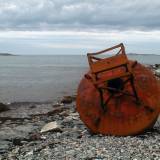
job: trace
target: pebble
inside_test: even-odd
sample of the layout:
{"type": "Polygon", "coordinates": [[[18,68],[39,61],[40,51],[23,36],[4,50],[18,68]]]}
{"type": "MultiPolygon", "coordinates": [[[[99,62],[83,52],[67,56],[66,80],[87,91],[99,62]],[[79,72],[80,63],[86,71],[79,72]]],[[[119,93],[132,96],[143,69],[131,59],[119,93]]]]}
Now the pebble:
{"type": "MultiPolygon", "coordinates": [[[[5,131],[10,131],[13,135],[12,138],[15,138],[14,143],[5,139],[10,135],[8,132],[7,136],[3,136],[3,145],[0,145],[0,159],[12,159],[35,160],[57,160],[61,159],[68,160],[77,160],[81,159],[88,160],[106,160],[110,159],[117,160],[141,160],[160,159],[160,127],[158,124],[154,131],[143,134],[143,136],[134,136],[120,137],[97,135],[91,135],[90,133],[81,121],[78,114],[74,112],[76,111],[72,106],[67,113],[59,114],[54,114],[50,116],[46,115],[38,116],[40,117],[32,119],[25,122],[21,122],[21,124],[15,123],[13,126],[12,121],[6,121],[1,129],[0,133],[4,135],[5,131]],[[55,126],[63,130],[60,132],[47,132],[40,133],[40,130],[48,123],[54,124],[55,126]],[[22,143],[25,137],[27,143],[22,143]],[[18,132],[18,137],[14,135],[18,132]],[[11,132],[14,127],[14,133],[11,132]],[[20,132],[22,134],[20,137],[20,132]],[[33,124],[33,128],[31,127],[33,124]]],[[[2,142],[0,138],[0,143],[2,142]]]]}

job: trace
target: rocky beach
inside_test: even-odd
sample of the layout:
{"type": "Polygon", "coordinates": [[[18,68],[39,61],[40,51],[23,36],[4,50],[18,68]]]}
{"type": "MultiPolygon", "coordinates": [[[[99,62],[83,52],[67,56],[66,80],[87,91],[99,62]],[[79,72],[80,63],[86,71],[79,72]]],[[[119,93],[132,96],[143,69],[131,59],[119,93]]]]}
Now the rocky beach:
{"type": "Polygon", "coordinates": [[[136,0],[53,0],[0,0],[0,160],[160,160],[160,21],[158,20],[160,16],[160,0],[146,0],[142,1],[136,0]]]}
{"type": "MultiPolygon", "coordinates": [[[[142,134],[135,136],[120,137],[110,136],[94,135],[88,130],[80,119],[75,106],[76,95],[72,96],[65,96],[60,100],[52,102],[16,102],[5,104],[0,103],[0,159],[5,160],[45,160],[60,160],[58,159],[72,160],[76,159],[93,160],[112,159],[116,160],[120,159],[123,160],[127,160],[131,159],[136,160],[140,160],[142,159],[149,160],[153,159],[158,160],[160,159],[160,120],[157,121],[154,128],[142,134]]],[[[159,64],[147,66],[154,72],[159,80],[160,74],[160,66],[159,64]]]]}

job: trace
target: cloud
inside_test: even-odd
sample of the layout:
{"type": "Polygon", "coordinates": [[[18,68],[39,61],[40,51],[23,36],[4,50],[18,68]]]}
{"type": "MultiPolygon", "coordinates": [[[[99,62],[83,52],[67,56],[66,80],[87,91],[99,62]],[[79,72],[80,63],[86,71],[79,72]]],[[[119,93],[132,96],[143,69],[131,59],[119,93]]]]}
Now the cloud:
{"type": "Polygon", "coordinates": [[[127,31],[117,32],[113,31],[101,32],[93,32],[61,31],[0,31],[0,52],[7,52],[15,54],[27,54],[25,55],[33,54],[31,55],[38,54],[85,54],[89,52],[95,52],[112,46],[116,44],[123,42],[126,47],[126,51],[129,53],[138,53],[149,54],[147,53],[154,54],[159,54],[160,52],[159,46],[160,42],[160,31],[150,31],[146,32],[142,31],[127,31]]]}
{"type": "Polygon", "coordinates": [[[41,54],[48,53],[46,54],[63,53],[84,54],[88,52],[104,49],[118,43],[124,42],[128,49],[128,52],[154,53],[159,54],[160,32],[160,23],[159,19],[160,15],[160,1],[156,0],[144,0],[146,1],[133,0],[68,0],[0,0],[0,40],[1,52],[8,52],[22,54],[41,54]]]}
{"type": "Polygon", "coordinates": [[[0,30],[37,30],[82,30],[86,31],[90,30],[94,31],[117,30],[154,30],[160,30],[160,23],[159,19],[160,15],[160,1],[156,0],[147,0],[143,1],[135,0],[102,0],[104,1],[96,0],[31,0],[0,0],[0,30]]]}

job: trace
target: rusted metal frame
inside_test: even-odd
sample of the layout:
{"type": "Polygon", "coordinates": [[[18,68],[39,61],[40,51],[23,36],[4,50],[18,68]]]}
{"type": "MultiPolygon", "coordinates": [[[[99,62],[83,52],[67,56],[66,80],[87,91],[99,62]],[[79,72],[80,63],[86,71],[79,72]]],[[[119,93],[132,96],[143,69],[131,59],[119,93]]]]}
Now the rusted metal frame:
{"type": "Polygon", "coordinates": [[[108,99],[104,102],[103,94],[103,90],[108,90],[109,89],[123,94],[129,96],[135,97],[136,99],[137,104],[139,101],[139,99],[135,88],[134,83],[132,85],[132,77],[129,77],[125,82],[124,80],[124,84],[125,84],[130,81],[132,87],[133,93],[134,94],[130,94],[127,92],[120,90],[110,87],[104,87],[98,88],[98,90],[100,94],[101,101],[101,105],[103,110],[106,111],[106,107],[109,102],[114,95],[114,93],[111,94],[108,99]]]}
{"type": "Polygon", "coordinates": [[[122,51],[122,47],[118,52],[117,54],[116,52],[116,55],[120,54],[122,51]]]}
{"type": "Polygon", "coordinates": [[[114,46],[110,48],[108,48],[104,50],[98,52],[92,53],[87,53],[87,56],[96,55],[107,52],[109,51],[120,47],[123,48],[123,44],[121,43],[118,45],[114,46]]]}
{"type": "Polygon", "coordinates": [[[125,82],[124,80],[124,84],[125,84],[130,81],[130,83],[132,87],[133,94],[130,94],[127,92],[120,90],[110,87],[100,87],[100,88],[96,86],[97,90],[98,89],[100,96],[101,101],[101,105],[102,109],[106,111],[106,106],[114,95],[113,92],[108,99],[104,102],[103,94],[103,90],[108,90],[109,89],[123,94],[129,96],[135,97],[137,104],[139,101],[139,99],[134,85],[133,78],[134,77],[129,77],[125,82]]]}
{"type": "Polygon", "coordinates": [[[136,102],[138,102],[139,104],[140,101],[135,87],[134,82],[134,78],[133,74],[132,69],[133,68],[137,65],[137,61],[133,61],[135,62],[131,65],[127,64],[127,67],[126,68],[130,70],[128,71],[132,73],[130,79],[129,77],[130,81],[130,85],[131,84],[134,95],[135,99],[136,97],[136,102]]]}
{"type": "Polygon", "coordinates": [[[127,65],[128,64],[128,60],[126,56],[124,55],[126,54],[121,55],[123,54],[115,56],[114,56],[102,59],[102,58],[93,57],[89,57],[89,64],[92,71],[94,73],[102,72],[106,70],[106,71],[109,70],[120,67],[124,65],[127,65]],[[92,60],[97,60],[95,61],[92,60]]]}
{"type": "Polygon", "coordinates": [[[105,107],[103,95],[103,90],[100,88],[98,88],[99,93],[100,97],[100,104],[101,102],[100,107],[101,105],[103,112],[105,109],[105,107]]]}
{"type": "Polygon", "coordinates": [[[115,59],[117,62],[116,62],[112,65],[111,63],[107,68],[107,65],[107,64],[104,63],[106,63],[110,62],[108,61],[111,60],[112,62],[112,58],[111,57],[109,58],[111,59],[107,58],[107,61],[103,61],[103,60],[106,60],[104,59],[102,59],[102,60],[103,62],[102,63],[101,64],[101,59],[100,62],[96,62],[92,63],[93,62],[89,61],[91,70],[93,74],[103,72],[117,68],[125,66],[123,67],[126,67],[126,71],[130,71],[131,73],[130,65],[129,67],[127,57],[118,57],[120,58],[119,61],[122,60],[121,64],[120,62],[119,64],[118,62],[118,58],[115,59]],[[103,63],[106,67],[102,67],[100,70],[100,66],[104,65],[103,64],[103,63]],[[98,69],[95,68],[99,67],[98,68],[98,69]],[[94,64],[95,63],[97,64],[94,64]]]}
{"type": "Polygon", "coordinates": [[[134,83],[134,78],[133,74],[132,69],[133,68],[137,65],[137,61],[136,61],[131,65],[128,63],[126,67],[127,70],[128,68],[128,70],[131,74],[130,78],[130,82],[134,95],[135,99],[136,97],[136,102],[139,102],[139,98],[137,93],[136,90],[134,83]]]}
{"type": "MultiPolygon", "coordinates": [[[[96,57],[92,55],[88,55],[88,58],[91,63],[96,63],[92,61],[94,60],[91,59],[98,60],[96,61],[101,60],[106,59],[104,58],[102,58],[96,57]]],[[[115,53],[117,54],[110,56],[112,57],[106,57],[106,58],[110,58],[115,57],[120,54],[120,52],[122,52],[121,55],[122,53],[123,55],[122,48],[117,52],[119,53],[115,53]]],[[[125,56],[125,53],[124,54],[125,56]]]]}
{"type": "MultiPolygon", "coordinates": [[[[110,87],[102,88],[104,87],[98,88],[95,84],[95,87],[98,89],[100,96],[101,101],[100,99],[102,108],[104,110],[107,108],[105,107],[113,96],[115,94],[111,94],[109,98],[108,98],[105,102],[104,104],[103,94],[103,90],[106,89],[107,90],[108,89],[116,91],[115,90],[115,89],[110,87]]],[[[90,80],[93,78],[91,77],[87,74],[86,73],[85,78],[86,78],[90,80]]],[[[135,96],[127,93],[127,92],[123,92],[123,94],[130,96],[135,96]]],[[[130,78],[128,78],[125,82],[124,80],[124,84],[125,84],[130,81],[130,78]]],[[[116,90],[117,91],[122,93],[122,91],[116,90]]],[[[97,80],[97,77],[96,78],[97,80]]]]}
{"type": "Polygon", "coordinates": [[[98,87],[99,86],[94,83],[98,80],[98,78],[97,74],[93,74],[92,77],[93,83],[97,89],[99,93],[100,97],[100,105],[103,111],[105,111],[105,108],[103,94],[103,90],[102,89],[98,87]]]}
{"type": "Polygon", "coordinates": [[[102,58],[100,58],[92,56],[92,59],[98,60],[102,60],[102,58]]]}
{"type": "MultiPolygon", "coordinates": [[[[103,71],[97,72],[97,73],[91,73],[92,74],[91,79],[93,79],[93,81],[95,85],[98,85],[99,83],[102,83],[107,80],[104,80],[101,82],[100,81],[98,82],[98,77],[96,79],[95,78],[93,79],[93,77],[96,75],[97,76],[98,74],[108,71],[108,70],[111,70],[116,68],[123,67],[127,68],[126,64],[123,64],[119,66],[113,67],[111,69],[102,70],[103,71]]],[[[123,75],[122,75],[120,77],[130,76],[129,75],[127,75],[127,73],[123,75]]],[[[117,78],[117,76],[111,78],[114,79],[117,78]]],[[[128,74],[129,74],[129,73],[128,74]]],[[[131,74],[131,73],[130,73],[131,74]]]]}
{"type": "MultiPolygon", "coordinates": [[[[101,88],[95,87],[98,89],[100,96],[101,108],[102,106],[103,111],[105,111],[106,113],[107,109],[107,105],[111,99],[112,97],[113,99],[114,93],[110,93],[112,94],[108,97],[108,99],[104,101],[103,94],[103,90],[108,90],[108,89],[119,92],[120,93],[122,93],[128,96],[133,96],[134,98],[134,95],[132,95],[126,92],[119,90],[118,90],[114,88],[109,87],[103,88],[105,87],[99,87],[101,88]]],[[[127,80],[123,83],[127,83],[129,81],[127,80]]]]}
{"type": "MultiPolygon", "coordinates": [[[[89,80],[93,80],[93,78],[91,77],[95,75],[94,73],[90,73],[93,75],[91,76],[92,75],[87,74],[86,73],[84,77],[88,79],[89,80]]],[[[95,85],[98,85],[99,83],[95,83],[95,85]]],[[[105,80],[102,82],[101,83],[103,83],[105,81],[107,81],[105,80]]],[[[129,80],[128,78],[127,82],[129,80]]],[[[125,80],[124,83],[126,83],[125,80]]],[[[98,72],[97,74],[99,74],[98,72]]],[[[104,72],[105,72],[105,71],[104,70],[104,72]]],[[[122,75],[122,77],[123,77],[123,76],[122,75]]],[[[97,78],[98,80],[98,77],[97,78]]]]}
{"type": "MultiPolygon", "coordinates": [[[[136,90],[135,91],[133,90],[134,86],[132,89],[134,94],[130,94],[127,92],[120,90],[110,87],[104,87],[106,88],[102,87],[100,88],[103,90],[108,90],[109,89],[123,94],[129,96],[135,97],[137,102],[139,102],[139,98],[138,98],[136,90]]],[[[103,109],[105,110],[104,106],[106,106],[114,95],[114,93],[113,92],[105,102],[105,104],[103,100],[103,109]]],[[[128,79],[123,82],[125,84],[130,81],[131,84],[131,77],[128,78],[128,79]]],[[[101,91],[101,95],[103,92],[104,91],[101,91]]]]}
{"type": "Polygon", "coordinates": [[[129,93],[122,90],[120,90],[110,87],[105,87],[107,88],[103,88],[101,89],[106,89],[107,91],[107,89],[118,92],[119,93],[121,93],[125,95],[135,97],[134,95],[129,93]]]}
{"type": "MultiPolygon", "coordinates": [[[[93,57],[94,55],[98,55],[109,51],[117,48],[122,48],[119,50],[123,52],[122,53],[124,52],[125,55],[125,52],[123,43],[120,43],[120,44],[112,47],[98,52],[92,53],[87,53],[88,61],[90,66],[91,66],[93,57]]],[[[93,58],[96,59],[97,58],[97,60],[101,60],[100,59],[96,57],[93,58]]],[[[118,51],[118,53],[119,53],[119,52],[118,51]]]]}
{"type": "Polygon", "coordinates": [[[133,74],[130,80],[132,88],[133,91],[136,99],[136,102],[139,103],[140,101],[134,84],[134,79],[133,74]]]}
{"type": "Polygon", "coordinates": [[[124,65],[124,68],[126,64],[122,64],[122,65],[111,67],[112,68],[101,70],[103,71],[96,72],[97,74],[111,70],[116,68],[123,67],[124,65]]]}
{"type": "Polygon", "coordinates": [[[101,102],[100,106],[101,106],[103,111],[106,112],[107,110],[107,105],[109,101],[110,101],[114,94],[112,93],[105,102],[104,100],[103,93],[103,89],[105,88],[98,88],[99,93],[100,97],[100,104],[101,102]]]}
{"type": "MultiPolygon", "coordinates": [[[[97,85],[94,86],[98,89],[100,97],[100,102],[101,104],[100,105],[104,111],[104,107],[103,100],[104,102],[103,97],[103,92],[100,87],[99,89],[97,85]]],[[[98,78],[96,73],[94,76],[94,81],[97,81],[98,78]]]]}
{"type": "MultiPolygon", "coordinates": [[[[134,77],[132,73],[131,76],[132,77],[130,77],[126,80],[124,82],[125,85],[127,82],[130,82],[132,89],[132,90],[134,94],[133,96],[135,97],[137,102],[139,102],[139,98],[134,84],[134,77]]],[[[128,94],[128,96],[129,96],[129,95],[128,94]]]]}
{"type": "Polygon", "coordinates": [[[133,68],[139,63],[136,61],[135,60],[131,66],[131,68],[133,68]]]}
{"type": "Polygon", "coordinates": [[[128,79],[123,82],[125,84],[130,81],[130,76],[128,79]]]}
{"type": "Polygon", "coordinates": [[[133,74],[127,73],[129,74],[122,74],[124,75],[120,74],[119,76],[117,75],[111,78],[103,80],[99,80],[98,83],[96,80],[94,83],[95,85],[99,85],[105,82],[106,81],[118,78],[127,77],[131,76],[133,74]]]}
{"type": "Polygon", "coordinates": [[[92,78],[89,74],[85,74],[84,77],[89,80],[92,80],[92,78]]]}
{"type": "MultiPolygon", "coordinates": [[[[108,70],[110,70],[124,66],[126,68],[126,72],[128,72],[132,75],[127,75],[132,77],[130,78],[125,82],[123,83],[128,83],[126,82],[130,81],[134,95],[132,95],[128,93],[121,90],[118,90],[114,88],[108,87],[108,89],[115,90],[118,92],[122,93],[129,96],[134,96],[138,102],[138,99],[139,101],[138,96],[134,85],[132,72],[131,68],[137,63],[135,63],[131,66],[130,67],[129,63],[125,63],[127,64],[121,64],[123,65],[116,66],[103,70],[99,72],[95,73],[92,72],[92,77],[91,77],[93,81],[94,84],[98,90],[100,95],[101,103],[102,108],[104,109],[104,105],[106,105],[113,96],[113,95],[110,96],[104,104],[103,95],[103,91],[102,89],[104,88],[99,88],[97,83],[98,79],[97,75],[100,73],[104,72],[108,70]]],[[[99,52],[93,53],[89,53],[87,54],[90,67],[92,66],[92,63],[94,63],[92,59],[94,59],[98,61],[98,60],[102,60],[101,58],[95,57],[92,55],[97,55],[114,49],[121,47],[117,54],[116,55],[120,54],[121,51],[126,57],[127,60],[127,57],[125,53],[125,49],[123,45],[124,44],[120,44],[118,45],[117,45],[113,47],[103,50],[99,52]]],[[[126,76],[125,74],[124,76],[126,76]]]]}
{"type": "Polygon", "coordinates": [[[113,98],[114,94],[112,92],[111,94],[108,98],[103,104],[103,109],[105,113],[107,110],[107,105],[112,98],[113,98]]]}

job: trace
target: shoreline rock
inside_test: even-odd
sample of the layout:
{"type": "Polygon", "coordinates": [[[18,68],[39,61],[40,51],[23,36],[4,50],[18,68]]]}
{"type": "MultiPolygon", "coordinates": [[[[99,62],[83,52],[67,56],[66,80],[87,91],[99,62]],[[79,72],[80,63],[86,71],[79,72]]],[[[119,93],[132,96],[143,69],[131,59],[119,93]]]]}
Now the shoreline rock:
{"type": "Polygon", "coordinates": [[[160,77],[160,68],[155,70],[155,75],[159,77],[160,77]]]}
{"type": "Polygon", "coordinates": [[[68,104],[69,104],[76,100],[76,96],[64,96],[62,100],[61,99],[61,103],[68,104]]]}
{"type": "Polygon", "coordinates": [[[0,103],[0,112],[8,111],[9,109],[8,105],[6,105],[2,103],[0,103]]]}

